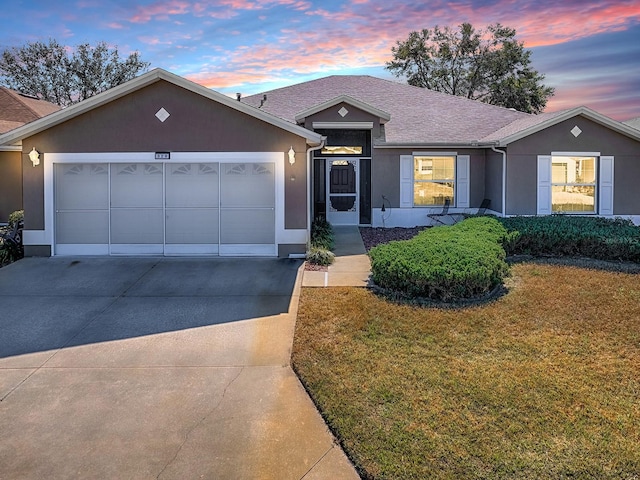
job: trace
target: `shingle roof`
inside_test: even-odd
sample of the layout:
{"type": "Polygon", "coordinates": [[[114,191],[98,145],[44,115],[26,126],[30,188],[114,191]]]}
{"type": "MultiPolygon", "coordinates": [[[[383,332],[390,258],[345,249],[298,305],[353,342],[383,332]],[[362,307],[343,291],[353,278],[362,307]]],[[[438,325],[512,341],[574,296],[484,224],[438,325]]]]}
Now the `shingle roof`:
{"type": "Polygon", "coordinates": [[[5,87],[0,87],[0,133],[3,133],[38,119],[56,111],[61,110],[59,106],[54,104],[21,94],[5,87]]]}
{"type": "Polygon", "coordinates": [[[16,128],[23,125],[25,124],[22,122],[17,122],[5,120],[0,120],[0,134],[7,132],[16,128]]]}
{"type": "Polygon", "coordinates": [[[536,115],[529,115],[526,117],[518,119],[481,139],[482,142],[496,142],[500,140],[536,126],[560,116],[569,110],[560,111],[549,113],[544,113],[536,115]]]}
{"type": "MultiPolygon", "coordinates": [[[[346,95],[390,114],[392,118],[385,124],[386,142],[403,144],[448,143],[468,143],[480,140],[517,121],[527,122],[536,116],[459,97],[392,81],[368,76],[330,76],[266,92],[267,100],[261,109],[294,124],[296,115],[342,95],[346,95]]],[[[243,98],[243,102],[258,107],[263,97],[263,93],[243,98]]]]}

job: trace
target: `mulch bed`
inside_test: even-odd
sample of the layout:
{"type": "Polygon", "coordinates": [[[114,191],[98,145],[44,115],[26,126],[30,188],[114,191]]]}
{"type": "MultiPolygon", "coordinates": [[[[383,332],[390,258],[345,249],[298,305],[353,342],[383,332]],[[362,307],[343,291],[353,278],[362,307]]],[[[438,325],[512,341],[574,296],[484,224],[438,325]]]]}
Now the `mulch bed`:
{"type": "Polygon", "coordinates": [[[388,228],[360,227],[360,233],[367,251],[379,244],[386,243],[397,240],[409,240],[422,231],[431,227],[422,226],[409,228],[398,227],[388,228]]]}

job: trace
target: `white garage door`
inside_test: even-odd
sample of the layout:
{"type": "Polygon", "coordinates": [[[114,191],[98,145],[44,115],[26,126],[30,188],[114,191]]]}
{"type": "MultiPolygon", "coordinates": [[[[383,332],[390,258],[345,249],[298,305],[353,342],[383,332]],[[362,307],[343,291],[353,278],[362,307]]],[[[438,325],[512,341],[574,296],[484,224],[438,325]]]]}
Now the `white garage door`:
{"type": "Polygon", "coordinates": [[[184,254],[275,255],[275,166],[274,162],[228,163],[126,163],[54,164],[55,236],[56,254],[153,254],[176,255],[184,254]]]}

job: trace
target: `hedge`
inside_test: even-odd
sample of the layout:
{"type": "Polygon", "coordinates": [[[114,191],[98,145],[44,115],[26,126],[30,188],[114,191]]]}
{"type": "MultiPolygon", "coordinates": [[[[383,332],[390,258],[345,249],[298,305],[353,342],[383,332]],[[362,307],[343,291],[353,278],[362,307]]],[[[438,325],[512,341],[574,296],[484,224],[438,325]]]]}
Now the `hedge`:
{"type": "Polygon", "coordinates": [[[486,217],[468,218],[456,225],[431,228],[422,232],[410,240],[389,242],[373,248],[369,253],[371,260],[372,277],[374,282],[381,287],[411,297],[420,297],[432,300],[448,302],[481,297],[500,284],[508,273],[508,266],[505,261],[506,254],[501,244],[509,239],[508,231],[494,218],[486,217]]]}
{"type": "Polygon", "coordinates": [[[554,215],[535,217],[514,217],[498,219],[507,230],[514,233],[503,244],[508,255],[558,256],[587,257],[601,260],[628,261],[640,263],[640,228],[628,220],[564,215],[554,215]]]}

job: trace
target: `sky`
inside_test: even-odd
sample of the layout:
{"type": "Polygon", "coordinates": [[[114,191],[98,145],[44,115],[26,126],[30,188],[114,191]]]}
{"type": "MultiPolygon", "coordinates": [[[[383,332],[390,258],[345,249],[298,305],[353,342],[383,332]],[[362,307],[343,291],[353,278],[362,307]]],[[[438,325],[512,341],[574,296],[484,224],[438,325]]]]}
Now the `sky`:
{"type": "Polygon", "coordinates": [[[248,95],[333,74],[363,74],[395,79],[384,67],[397,41],[406,39],[411,31],[438,26],[456,27],[466,21],[480,29],[497,22],[516,29],[517,37],[532,54],[533,67],[546,76],[544,84],[556,88],[556,93],[547,104],[547,112],[585,105],[618,121],[640,117],[640,0],[539,0],[535,1],[493,0],[444,1],[436,0],[322,0],[74,0],[0,0],[0,50],[51,37],[68,46],[104,41],[126,55],[136,50],[153,68],[159,67],[226,94],[233,95],[237,92],[248,95]]]}

